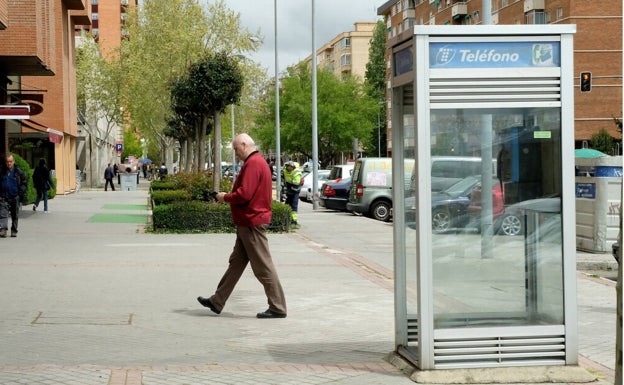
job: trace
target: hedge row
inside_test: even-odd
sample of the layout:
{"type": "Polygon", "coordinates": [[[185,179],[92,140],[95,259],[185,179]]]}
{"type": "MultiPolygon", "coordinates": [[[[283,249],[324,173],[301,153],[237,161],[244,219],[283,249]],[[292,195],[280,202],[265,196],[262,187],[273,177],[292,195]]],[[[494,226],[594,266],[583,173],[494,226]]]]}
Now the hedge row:
{"type": "MultiPolygon", "coordinates": [[[[179,173],[174,175],[170,175],[163,181],[153,181],[150,185],[153,230],[160,232],[199,232],[222,233],[234,233],[236,229],[232,221],[229,205],[215,202],[211,197],[212,187],[211,178],[206,177],[206,174],[185,174],[179,173]]],[[[269,230],[275,232],[289,232],[290,225],[291,207],[279,202],[272,202],[273,215],[269,230]]]]}

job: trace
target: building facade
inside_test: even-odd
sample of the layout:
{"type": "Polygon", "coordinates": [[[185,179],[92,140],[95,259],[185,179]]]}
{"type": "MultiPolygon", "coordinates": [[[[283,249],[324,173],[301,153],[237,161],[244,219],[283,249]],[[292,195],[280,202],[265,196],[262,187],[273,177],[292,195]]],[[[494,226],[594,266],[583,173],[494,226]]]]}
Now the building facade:
{"type": "Polygon", "coordinates": [[[76,118],[76,102],[74,25],[90,23],[90,5],[83,0],[48,1],[44,0],[27,1],[13,0],[0,0],[0,105],[29,105],[30,115],[23,119],[0,119],[0,152],[4,154],[10,152],[18,154],[34,167],[39,158],[46,158],[57,179],[57,193],[62,194],[74,191],[76,187],[76,172],[75,153],[77,129],[76,118]]]}
{"type": "MultiPolygon", "coordinates": [[[[622,1],[600,2],[580,0],[492,0],[491,24],[575,24],[577,31],[574,37],[575,109],[574,130],[576,148],[580,148],[585,144],[589,143],[592,136],[604,128],[613,139],[621,140],[622,134],[615,121],[622,118],[622,1]],[[580,72],[590,72],[592,76],[591,92],[580,92],[580,72]]],[[[482,0],[389,0],[378,9],[378,14],[384,17],[387,28],[387,52],[411,35],[413,25],[478,25],[483,23],[482,8],[482,0]]],[[[618,146],[612,150],[614,155],[622,154],[622,148],[618,146]]],[[[391,131],[391,123],[387,122],[388,130],[391,131]]],[[[388,141],[389,154],[392,144],[388,141]]]]}
{"type": "MultiPolygon", "coordinates": [[[[373,36],[373,32],[376,22],[355,22],[353,31],[342,32],[317,50],[316,57],[317,67],[327,70],[335,74],[339,78],[348,74],[359,78],[360,80],[364,79],[369,56],[369,48],[370,42],[373,36]]],[[[309,64],[312,61],[310,56],[304,61],[309,64]]]]}

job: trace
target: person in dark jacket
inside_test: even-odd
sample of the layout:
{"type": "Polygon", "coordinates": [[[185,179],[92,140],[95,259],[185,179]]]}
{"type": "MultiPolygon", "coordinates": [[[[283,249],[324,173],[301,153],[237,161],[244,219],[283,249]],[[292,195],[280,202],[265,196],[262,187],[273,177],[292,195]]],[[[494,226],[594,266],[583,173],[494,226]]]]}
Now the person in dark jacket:
{"type": "Polygon", "coordinates": [[[4,164],[0,166],[0,238],[6,238],[8,229],[8,217],[11,216],[11,237],[16,237],[18,232],[18,220],[21,203],[25,197],[27,185],[27,180],[25,175],[22,170],[15,166],[15,161],[13,155],[9,154],[6,158],[4,164]]]}
{"type": "Polygon", "coordinates": [[[236,226],[237,232],[235,244],[229,259],[229,265],[218,285],[215,293],[209,297],[197,297],[198,302],[215,313],[220,314],[235,286],[249,263],[254,274],[263,287],[267,298],[269,307],[266,311],[256,314],[257,318],[285,318],[287,314],[285,296],[269,250],[268,240],[265,233],[270,223],[272,214],[272,183],[271,174],[264,159],[258,151],[254,142],[248,134],[239,134],[232,143],[237,158],[244,162],[230,193],[219,192],[215,198],[220,202],[229,204],[233,221],[236,226]]]}
{"type": "Polygon", "coordinates": [[[109,184],[110,184],[112,191],[115,191],[114,182],[113,184],[113,179],[116,174],[114,169],[109,162],[106,169],[104,173],[105,183],[105,190],[106,192],[109,184]]]}
{"type": "Polygon", "coordinates": [[[33,211],[37,211],[36,210],[42,199],[44,203],[44,213],[48,213],[48,202],[49,190],[55,188],[54,183],[52,179],[50,171],[46,165],[46,160],[42,158],[39,161],[38,165],[35,169],[32,177],[34,186],[36,190],[37,194],[36,199],[33,206],[33,211]]]}

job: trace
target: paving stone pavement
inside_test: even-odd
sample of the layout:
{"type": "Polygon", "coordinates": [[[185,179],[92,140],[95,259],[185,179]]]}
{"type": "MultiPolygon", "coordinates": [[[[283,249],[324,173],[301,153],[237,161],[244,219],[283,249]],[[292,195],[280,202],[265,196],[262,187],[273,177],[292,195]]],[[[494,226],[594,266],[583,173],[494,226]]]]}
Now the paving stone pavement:
{"type": "MultiPolygon", "coordinates": [[[[84,191],[51,199],[49,215],[23,208],[19,237],[0,240],[0,306],[0,384],[163,385],[218,384],[413,384],[409,378],[383,359],[393,348],[392,225],[346,214],[312,209],[310,204],[300,204],[301,229],[294,233],[269,235],[269,243],[288,299],[288,318],[279,320],[257,320],[254,314],[267,308],[264,293],[250,271],[243,276],[222,314],[217,316],[195,302],[198,295],[210,295],[225,269],[234,241],[234,234],[155,234],[144,231],[144,224],[89,221],[95,214],[147,214],[147,199],[146,182],[141,181],[138,191],[84,191]]],[[[613,383],[615,348],[615,284],[578,271],[580,363],[598,377],[601,384],[613,383]]],[[[585,263],[611,263],[607,255],[578,254],[585,263]]]]}

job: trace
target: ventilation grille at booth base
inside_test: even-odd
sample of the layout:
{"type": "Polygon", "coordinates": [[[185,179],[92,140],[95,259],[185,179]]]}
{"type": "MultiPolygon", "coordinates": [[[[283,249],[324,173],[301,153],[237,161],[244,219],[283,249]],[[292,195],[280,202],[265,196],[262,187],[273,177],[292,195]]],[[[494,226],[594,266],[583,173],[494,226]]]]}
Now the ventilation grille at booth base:
{"type": "Polygon", "coordinates": [[[434,359],[436,368],[502,366],[543,365],[565,365],[565,336],[540,336],[538,337],[494,337],[474,339],[434,339],[434,359]]]}
{"type": "Polygon", "coordinates": [[[441,79],[431,78],[430,83],[430,103],[480,103],[503,102],[523,103],[530,102],[560,102],[561,95],[560,78],[507,78],[503,79],[489,78],[473,78],[441,79]]]}

